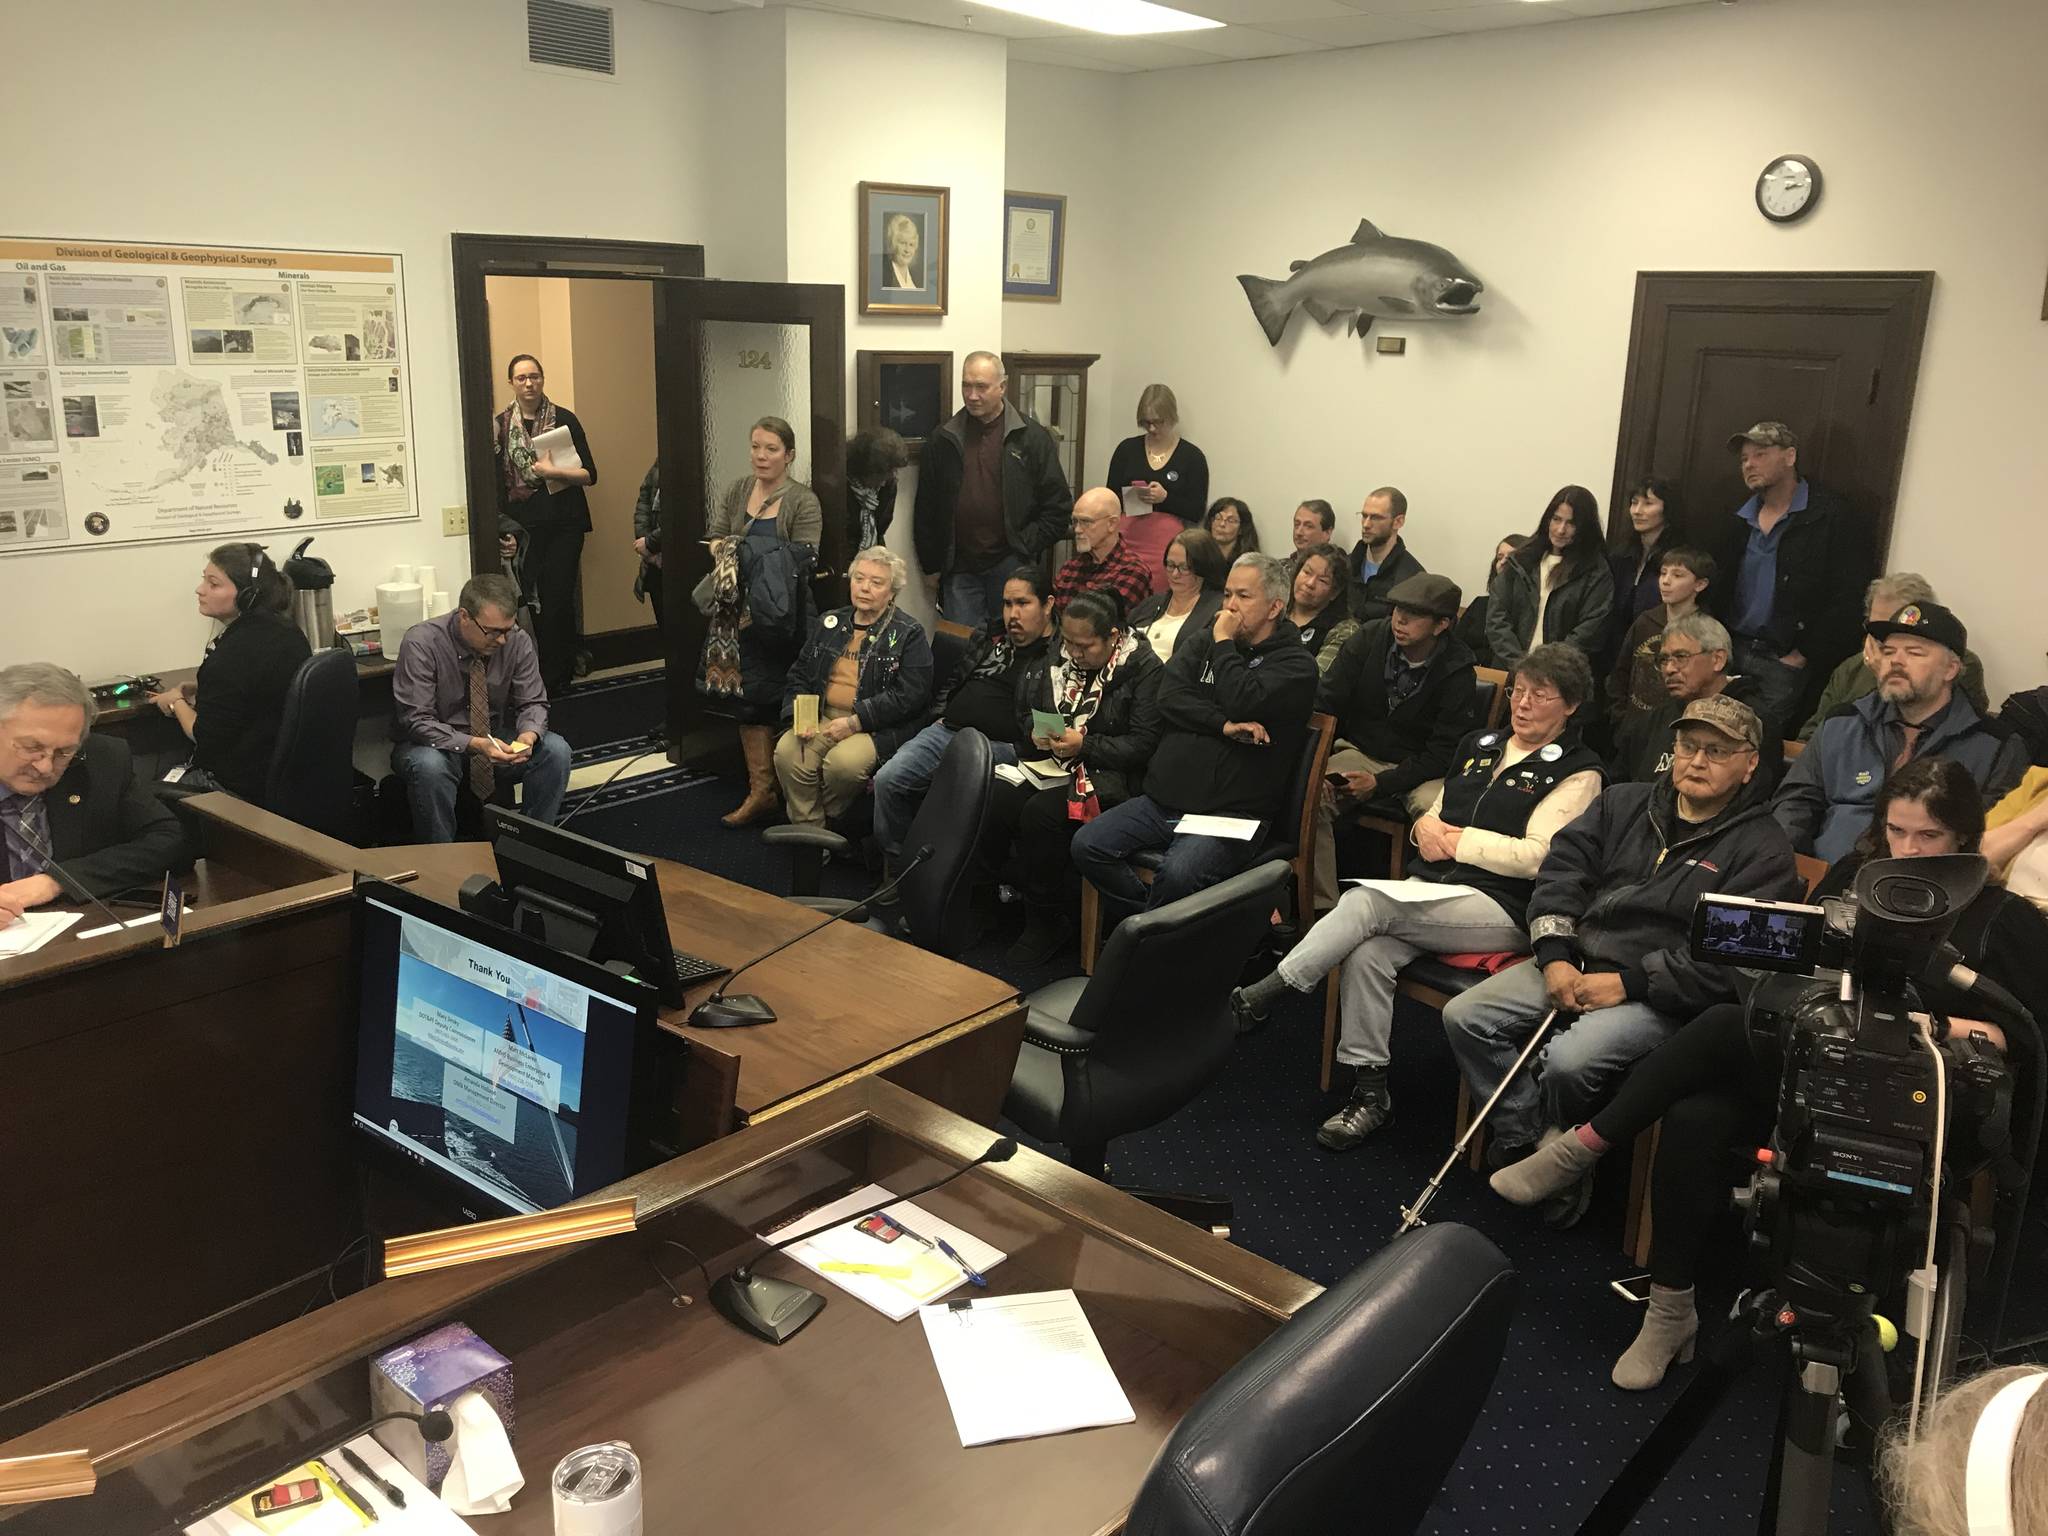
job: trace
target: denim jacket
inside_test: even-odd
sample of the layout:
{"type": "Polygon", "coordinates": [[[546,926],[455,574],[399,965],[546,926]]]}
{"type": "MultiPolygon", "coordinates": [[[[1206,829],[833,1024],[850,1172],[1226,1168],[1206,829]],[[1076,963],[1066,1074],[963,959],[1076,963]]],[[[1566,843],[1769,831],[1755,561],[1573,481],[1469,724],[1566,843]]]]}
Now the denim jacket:
{"type": "MultiPolygon", "coordinates": [[[[900,745],[925,724],[933,693],[935,664],[924,628],[899,609],[891,608],[874,626],[860,656],[855,711],[861,729],[875,739],[878,760],[886,761],[900,745]]],[[[850,605],[813,618],[808,638],[788,675],[779,717],[785,730],[793,723],[795,697],[806,693],[823,694],[835,660],[842,652],[854,621],[850,605]]]]}

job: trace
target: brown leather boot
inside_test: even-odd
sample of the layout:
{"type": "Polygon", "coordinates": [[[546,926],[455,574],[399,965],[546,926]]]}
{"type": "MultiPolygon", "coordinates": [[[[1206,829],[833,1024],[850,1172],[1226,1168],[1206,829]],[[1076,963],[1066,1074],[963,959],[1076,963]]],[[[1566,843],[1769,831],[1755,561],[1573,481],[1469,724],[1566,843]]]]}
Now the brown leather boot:
{"type": "Polygon", "coordinates": [[[721,818],[727,826],[743,826],[766,818],[780,806],[780,794],[773,766],[773,731],[769,726],[745,725],[740,728],[740,738],[748,775],[749,792],[738,808],[721,818]]]}

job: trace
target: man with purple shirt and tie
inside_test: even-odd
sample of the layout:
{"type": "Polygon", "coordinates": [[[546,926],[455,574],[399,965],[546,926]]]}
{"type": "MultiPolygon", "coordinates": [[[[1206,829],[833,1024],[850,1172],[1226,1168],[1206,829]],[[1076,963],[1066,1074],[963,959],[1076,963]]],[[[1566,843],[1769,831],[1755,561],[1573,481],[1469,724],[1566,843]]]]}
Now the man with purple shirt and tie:
{"type": "Polygon", "coordinates": [[[533,641],[515,622],[517,591],[504,576],[485,574],[472,577],[462,589],[456,611],[412,627],[402,643],[393,683],[398,737],[392,748],[393,769],[407,788],[417,838],[432,842],[454,841],[458,788],[466,781],[479,800],[488,802],[502,783],[523,782],[522,813],[539,821],[554,822],[566,790],[570,764],[569,744],[547,730],[548,702],[533,641]]]}

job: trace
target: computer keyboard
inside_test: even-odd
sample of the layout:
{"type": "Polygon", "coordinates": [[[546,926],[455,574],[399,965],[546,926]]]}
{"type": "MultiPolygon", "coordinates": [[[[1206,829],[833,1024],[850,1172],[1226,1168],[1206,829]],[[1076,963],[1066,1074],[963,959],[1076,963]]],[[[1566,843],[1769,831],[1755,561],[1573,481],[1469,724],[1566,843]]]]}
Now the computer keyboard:
{"type": "Polygon", "coordinates": [[[681,951],[673,952],[674,976],[680,984],[687,986],[725,973],[729,968],[681,951]]]}

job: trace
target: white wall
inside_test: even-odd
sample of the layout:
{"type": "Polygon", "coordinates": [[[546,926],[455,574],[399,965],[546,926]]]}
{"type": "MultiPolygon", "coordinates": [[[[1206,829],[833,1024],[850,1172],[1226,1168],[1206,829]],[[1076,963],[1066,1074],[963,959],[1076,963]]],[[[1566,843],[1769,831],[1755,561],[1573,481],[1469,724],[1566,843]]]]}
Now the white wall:
{"type": "MultiPolygon", "coordinates": [[[[951,350],[957,366],[970,350],[1002,350],[1005,308],[1000,301],[1000,229],[1004,166],[1006,62],[1002,39],[795,9],[787,14],[788,280],[846,286],[846,419],[851,427],[855,354],[860,349],[951,350]],[[862,317],[859,313],[858,184],[864,180],[951,188],[948,313],[942,317],[862,317]],[[903,89],[867,91],[855,83],[903,82],[903,89]]],[[[910,525],[917,473],[913,465],[900,476],[896,519],[886,542],[912,563],[913,580],[904,606],[926,620],[932,615],[919,587],[910,525]]]]}
{"type": "MultiPolygon", "coordinates": [[[[322,530],[314,547],[337,567],[337,605],[359,605],[394,563],[432,563],[452,580],[468,570],[468,540],[441,536],[440,507],[466,503],[452,315],[450,231],[700,241],[708,224],[708,19],[670,7],[623,0],[616,8],[619,71],[615,80],[582,79],[525,65],[523,7],[514,0],[369,0],[344,8],[281,5],[263,11],[116,0],[81,6],[44,0],[8,7],[9,58],[48,63],[12,72],[8,110],[38,148],[9,157],[0,187],[0,233],[400,252],[405,260],[421,522],[322,530]]],[[[10,559],[0,563],[0,658],[48,657],[91,675],[195,663],[207,632],[189,593],[209,540],[10,559]]]]}
{"type": "MultiPolygon", "coordinates": [[[[1114,273],[1113,300],[1071,335],[1106,354],[1118,411],[1148,377],[1170,382],[1212,466],[1214,492],[1244,495],[1268,545],[1283,544],[1294,503],[1321,494],[1347,512],[1382,481],[1410,493],[1409,541],[1426,564],[1474,586],[1500,533],[1534,527],[1544,496],[1571,480],[1605,491],[1611,478],[1635,273],[1653,269],[1932,269],[1938,274],[1890,563],[1923,571],[1960,611],[1990,669],[1992,697],[2041,681],[2040,557],[2048,548],[2038,501],[2048,477],[2048,326],[2039,319],[2048,260],[2048,99],[2038,68],[2048,53],[2048,5],[2026,0],[1752,0],[1307,56],[1123,77],[1071,76],[1067,96],[1116,95],[1128,117],[1119,142],[1096,140],[1114,121],[1090,114],[1088,140],[1048,159],[1022,134],[1024,89],[1062,71],[1016,68],[1010,177],[1033,191],[1111,190],[1128,237],[1086,259],[1114,273]],[[1298,317],[1279,349],[1270,349],[1233,277],[1243,271],[1273,276],[1346,240],[1360,218],[1451,248],[1488,282],[1484,314],[1470,320],[1374,329],[1410,337],[1408,355],[1392,359],[1298,317]],[[1768,225],[1752,206],[1753,178],[1774,153],[1814,156],[1827,182],[1819,210],[1789,230],[1768,225]]],[[[1068,333],[1056,309],[1026,317],[1007,306],[1010,339],[1068,333]]]]}
{"type": "MultiPolygon", "coordinates": [[[[1120,440],[1135,433],[1136,396],[1151,376],[1140,377],[1145,349],[1134,346],[1125,331],[1124,313],[1131,290],[1142,285],[1165,251],[1131,214],[1133,182],[1149,173],[1147,158],[1129,133],[1132,115],[1126,77],[1019,62],[1009,68],[1006,185],[1018,191],[1063,194],[1067,200],[1063,292],[1059,302],[1008,301],[1003,304],[1003,346],[1010,351],[1101,353],[1090,372],[1084,486],[1103,484],[1110,454],[1120,440]]],[[[1193,403],[1182,398],[1183,431],[1201,442],[1207,427],[1193,403]]]]}

